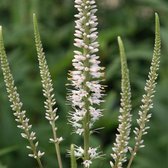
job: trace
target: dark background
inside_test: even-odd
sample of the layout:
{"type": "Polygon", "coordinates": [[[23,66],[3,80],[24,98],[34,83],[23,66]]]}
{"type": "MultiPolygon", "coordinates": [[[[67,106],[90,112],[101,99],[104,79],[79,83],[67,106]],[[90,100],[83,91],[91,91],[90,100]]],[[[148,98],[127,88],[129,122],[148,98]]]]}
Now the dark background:
{"type": "MultiPolygon", "coordinates": [[[[146,147],[140,150],[133,165],[134,168],[168,168],[168,66],[168,0],[98,0],[99,33],[100,51],[99,53],[102,65],[106,67],[106,91],[105,102],[101,105],[105,109],[104,116],[97,122],[95,127],[105,127],[100,133],[92,136],[91,141],[94,146],[100,146],[101,150],[106,153],[106,157],[101,160],[97,160],[93,166],[95,168],[105,168],[109,167],[111,148],[114,141],[116,130],[118,124],[117,120],[119,108],[120,96],[120,64],[117,40],[117,35],[121,35],[125,44],[130,72],[130,78],[132,86],[133,122],[133,129],[136,124],[136,119],[139,108],[145,82],[149,69],[152,53],[154,41],[154,11],[158,12],[161,22],[162,50],[161,63],[157,88],[156,96],[154,100],[154,109],[152,109],[152,117],[149,134],[144,137],[146,147]]],[[[44,116],[44,111],[43,103],[44,99],[42,95],[38,64],[34,42],[32,18],[33,11],[38,15],[40,31],[48,63],[54,84],[55,92],[58,108],[59,118],[58,123],[59,135],[63,136],[65,140],[61,143],[63,160],[65,168],[69,168],[69,159],[66,152],[72,142],[79,145],[82,141],[79,137],[71,133],[72,129],[67,122],[67,115],[70,108],[67,104],[66,99],[66,87],[68,70],[72,68],[71,63],[74,48],[73,44],[74,20],[74,15],[76,11],[73,6],[73,0],[0,0],[0,23],[3,27],[5,45],[12,72],[14,76],[16,84],[25,108],[40,142],[40,149],[47,154],[42,158],[46,168],[58,168],[53,145],[48,143],[48,139],[51,134],[49,125],[44,116]]],[[[27,156],[28,152],[25,147],[27,142],[21,138],[20,133],[16,126],[12,112],[9,105],[1,70],[0,73],[0,168],[31,168],[36,167],[35,161],[27,156]]],[[[132,137],[131,143],[134,141],[132,137]]]]}

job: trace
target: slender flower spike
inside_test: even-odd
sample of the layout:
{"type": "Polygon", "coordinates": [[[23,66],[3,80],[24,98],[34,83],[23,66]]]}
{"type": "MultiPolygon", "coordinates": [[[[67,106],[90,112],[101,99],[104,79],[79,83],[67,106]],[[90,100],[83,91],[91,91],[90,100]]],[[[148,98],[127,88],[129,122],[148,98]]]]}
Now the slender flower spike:
{"type": "Polygon", "coordinates": [[[138,149],[144,147],[143,141],[142,138],[143,135],[147,134],[147,129],[148,131],[149,127],[145,125],[148,123],[151,117],[151,113],[149,113],[149,111],[152,107],[153,109],[153,101],[152,101],[154,96],[156,84],[157,84],[156,81],[158,76],[158,72],[157,72],[159,68],[160,58],[161,39],[160,38],[160,25],[159,18],[157,13],[155,13],[155,42],[153,56],[151,64],[150,70],[147,81],[146,82],[145,89],[145,93],[142,98],[142,104],[140,107],[139,115],[139,119],[137,119],[138,127],[137,126],[134,130],[135,136],[135,145],[133,150],[131,154],[131,157],[128,164],[127,168],[130,168],[133,160],[136,154],[138,149]]]}
{"type": "Polygon", "coordinates": [[[130,114],[131,108],[131,91],[129,77],[129,71],[127,66],[127,62],[125,52],[124,46],[122,41],[120,37],[118,37],[118,42],[120,51],[121,63],[121,72],[122,76],[121,85],[121,105],[120,110],[119,123],[118,132],[119,132],[116,136],[116,142],[114,143],[113,152],[111,155],[113,157],[114,163],[110,162],[112,168],[122,168],[122,164],[126,161],[126,154],[128,150],[128,142],[130,138],[130,133],[131,121],[132,115],[130,114]]]}
{"type": "Polygon", "coordinates": [[[15,119],[18,124],[17,127],[21,129],[22,131],[21,136],[29,141],[29,146],[26,147],[31,150],[31,154],[28,155],[31,157],[32,157],[37,160],[38,164],[40,168],[43,168],[40,158],[44,155],[44,152],[42,152],[37,149],[38,145],[38,141],[36,141],[36,137],[35,132],[31,131],[31,129],[32,125],[29,124],[29,120],[26,116],[26,111],[24,110],[22,110],[22,102],[20,101],[20,97],[17,91],[17,89],[15,85],[14,84],[14,80],[12,75],[10,69],[6,54],[3,42],[2,32],[2,28],[0,25],[0,56],[1,66],[3,73],[5,83],[9,99],[9,100],[11,103],[11,107],[14,112],[15,119]]]}
{"type": "Polygon", "coordinates": [[[97,41],[98,34],[97,29],[97,18],[95,15],[97,8],[95,0],[75,0],[75,6],[79,12],[74,16],[77,18],[75,28],[75,36],[74,45],[78,48],[74,52],[74,58],[72,62],[74,70],[70,72],[70,78],[69,78],[72,88],[68,96],[68,100],[72,103],[72,112],[70,112],[70,123],[71,123],[75,133],[84,137],[84,146],[83,163],[84,167],[90,167],[92,160],[91,156],[89,153],[89,141],[90,131],[95,121],[97,121],[102,115],[101,111],[99,108],[100,103],[104,101],[102,99],[104,87],[100,83],[104,75],[103,68],[99,66],[100,63],[99,58],[96,54],[98,50],[99,45],[97,41]]]}
{"type": "Polygon", "coordinates": [[[57,128],[55,124],[55,122],[58,118],[58,116],[56,114],[57,108],[54,108],[56,101],[54,97],[53,90],[54,90],[53,88],[51,76],[49,70],[46,59],[45,58],[45,54],[44,54],[42,45],[38,28],[37,20],[35,14],[33,15],[34,31],[34,32],[36,47],[39,63],[40,73],[42,81],[43,93],[43,94],[46,98],[45,102],[44,102],[46,110],[46,118],[49,122],[51,126],[53,135],[53,136],[54,137],[49,139],[51,143],[54,143],[57,156],[58,160],[59,168],[62,168],[62,164],[60,150],[59,143],[64,139],[61,137],[57,138],[57,128]]]}

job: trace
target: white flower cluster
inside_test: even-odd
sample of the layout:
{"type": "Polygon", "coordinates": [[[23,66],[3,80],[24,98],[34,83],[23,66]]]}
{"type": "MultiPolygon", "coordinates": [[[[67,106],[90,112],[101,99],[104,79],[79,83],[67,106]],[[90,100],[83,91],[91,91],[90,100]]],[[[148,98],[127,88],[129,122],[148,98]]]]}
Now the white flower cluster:
{"type": "MultiPolygon", "coordinates": [[[[93,148],[89,147],[88,154],[89,152],[89,156],[91,160],[96,158],[99,157],[100,152],[98,155],[97,150],[97,148],[93,148]]],[[[82,158],[84,154],[84,150],[81,146],[77,147],[79,146],[75,146],[75,148],[74,155],[78,158],[82,158]]]]}
{"type": "Polygon", "coordinates": [[[85,168],[89,168],[92,163],[92,161],[90,160],[85,160],[83,163],[83,164],[85,168]]]}
{"type": "MultiPolygon", "coordinates": [[[[75,28],[75,34],[74,45],[78,48],[74,52],[74,58],[72,62],[74,69],[70,73],[70,84],[72,88],[68,96],[68,100],[70,101],[72,106],[72,110],[70,113],[70,122],[73,128],[75,133],[79,135],[84,135],[86,127],[84,126],[89,125],[87,129],[91,129],[94,122],[98,120],[102,116],[102,112],[98,107],[103,100],[102,99],[104,87],[100,83],[104,76],[103,69],[100,65],[99,56],[95,55],[97,54],[99,45],[97,41],[98,33],[96,27],[98,23],[95,14],[97,10],[97,6],[96,5],[95,0],[75,0],[75,6],[79,12],[74,16],[77,18],[75,28]]],[[[90,153],[88,159],[85,158],[83,163],[85,167],[90,167],[91,161],[95,156],[97,151],[90,148],[86,153],[90,153]]],[[[84,153],[83,149],[80,146],[75,152],[77,157],[82,157],[84,153]]]]}
{"type": "Polygon", "coordinates": [[[79,49],[74,51],[74,57],[73,62],[74,70],[70,74],[70,81],[73,88],[69,94],[68,98],[72,104],[73,110],[70,114],[70,122],[74,128],[75,132],[80,135],[82,134],[84,130],[82,124],[82,122],[87,112],[89,112],[90,118],[90,122],[91,120],[90,126],[97,120],[102,116],[101,110],[93,107],[95,105],[99,105],[102,101],[102,96],[103,86],[99,83],[104,74],[102,73],[103,68],[98,65],[100,64],[99,57],[95,54],[98,50],[99,45],[97,41],[97,18],[94,13],[97,11],[96,6],[94,0],[75,0],[75,6],[79,12],[79,13],[74,16],[78,19],[75,21],[76,25],[75,36],[76,36],[74,45],[79,49]],[[88,106],[88,108],[85,107],[88,106]]]}

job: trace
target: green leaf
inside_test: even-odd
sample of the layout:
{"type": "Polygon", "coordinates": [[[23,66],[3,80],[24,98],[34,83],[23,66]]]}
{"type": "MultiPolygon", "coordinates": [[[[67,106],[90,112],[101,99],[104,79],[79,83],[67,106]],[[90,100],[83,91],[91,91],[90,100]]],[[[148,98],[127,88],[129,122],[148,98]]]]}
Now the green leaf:
{"type": "Polygon", "coordinates": [[[17,150],[18,148],[18,146],[12,146],[8,147],[5,148],[1,149],[0,150],[0,156],[2,156],[10,153],[17,150]]]}

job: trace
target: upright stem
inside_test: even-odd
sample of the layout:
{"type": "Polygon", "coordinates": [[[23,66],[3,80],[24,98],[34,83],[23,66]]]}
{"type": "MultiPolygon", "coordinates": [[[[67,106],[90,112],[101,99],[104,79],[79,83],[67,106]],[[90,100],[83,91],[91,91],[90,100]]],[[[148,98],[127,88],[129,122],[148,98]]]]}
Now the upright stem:
{"type": "MultiPolygon", "coordinates": [[[[87,97],[84,99],[85,105],[85,109],[87,110],[85,116],[83,124],[84,130],[84,160],[88,160],[89,158],[88,149],[89,151],[89,147],[90,141],[89,143],[90,139],[89,141],[90,137],[90,130],[89,126],[90,120],[89,108],[89,104],[90,104],[87,97]]],[[[87,72],[85,72],[85,76],[87,81],[89,80],[89,73],[87,72]]],[[[84,49],[84,53],[85,55],[87,54],[87,50],[84,49]]],[[[86,86],[84,86],[84,89],[87,91],[88,90],[86,86]]],[[[85,64],[88,65],[89,63],[87,60],[85,64]]]]}
{"type": "MultiPolygon", "coordinates": [[[[58,164],[59,164],[59,168],[63,168],[62,163],[60,151],[59,143],[54,143],[57,156],[58,164]]],[[[56,127],[55,128],[55,123],[53,122],[51,126],[52,126],[52,130],[53,136],[56,141],[57,137],[55,129],[56,127]]]]}
{"type": "MultiPolygon", "coordinates": [[[[36,147],[31,139],[30,141],[29,139],[29,142],[34,154],[36,155],[34,156],[38,156],[37,152],[36,147]]],[[[37,162],[39,166],[39,168],[43,168],[42,162],[41,161],[39,157],[36,157],[37,162]]],[[[26,133],[29,135],[29,132],[26,133]]]]}
{"type": "MultiPolygon", "coordinates": [[[[85,115],[83,126],[84,128],[84,160],[88,160],[89,158],[89,153],[88,153],[90,141],[90,130],[89,125],[90,121],[89,106],[90,102],[88,101],[87,96],[84,101],[85,101],[85,108],[87,111],[85,115]]],[[[86,37],[89,33],[89,28],[86,26],[84,26],[85,31],[86,35],[83,38],[84,43],[87,45],[89,45],[90,42],[88,38],[86,37]]],[[[89,81],[90,77],[90,75],[88,71],[86,71],[84,72],[86,79],[84,85],[84,91],[85,89],[88,93],[89,92],[87,87],[86,86],[86,82],[89,81]]],[[[84,16],[86,17],[86,21],[85,25],[87,23],[89,19],[87,15],[88,11],[89,10],[84,8],[84,16]]],[[[88,53],[89,54],[90,54],[88,49],[83,48],[85,49],[83,49],[83,54],[84,54],[86,58],[88,53]]],[[[85,64],[84,62],[85,67],[89,67],[89,62],[87,58],[85,62],[85,64]]],[[[84,0],[84,3],[86,3],[86,0],[84,0]]]]}
{"type": "MultiPolygon", "coordinates": [[[[53,138],[55,142],[54,143],[56,154],[56,155],[58,162],[59,168],[63,168],[62,163],[61,155],[60,148],[59,142],[60,144],[59,140],[58,142],[57,131],[56,133],[57,130],[54,119],[52,122],[51,120],[51,126],[52,130],[53,138]]],[[[53,111],[52,102],[51,96],[49,94],[48,98],[49,102],[49,107],[50,111],[53,111]]]]}
{"type": "Polygon", "coordinates": [[[137,145],[132,152],[129,162],[127,168],[130,168],[136,154],[138,147],[137,149],[137,145]]]}
{"type": "Polygon", "coordinates": [[[37,159],[37,163],[38,161],[39,168],[43,168],[41,161],[38,157],[37,159]]]}
{"type": "Polygon", "coordinates": [[[131,156],[127,166],[127,168],[130,168],[134,159],[135,156],[138,150],[141,143],[141,141],[143,133],[142,131],[145,126],[145,123],[139,131],[139,133],[136,141],[135,148],[134,146],[132,153],[131,151],[131,156]]]}
{"type": "Polygon", "coordinates": [[[90,137],[89,122],[89,112],[87,112],[84,120],[84,160],[88,160],[89,158],[88,149],[89,151],[89,141],[90,137]]]}
{"type": "Polygon", "coordinates": [[[71,144],[70,150],[71,162],[71,168],[77,168],[77,165],[75,156],[75,152],[73,151],[75,151],[74,146],[74,144],[71,144]]]}

